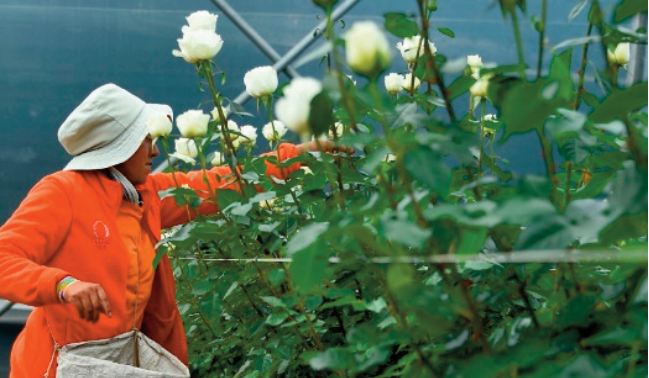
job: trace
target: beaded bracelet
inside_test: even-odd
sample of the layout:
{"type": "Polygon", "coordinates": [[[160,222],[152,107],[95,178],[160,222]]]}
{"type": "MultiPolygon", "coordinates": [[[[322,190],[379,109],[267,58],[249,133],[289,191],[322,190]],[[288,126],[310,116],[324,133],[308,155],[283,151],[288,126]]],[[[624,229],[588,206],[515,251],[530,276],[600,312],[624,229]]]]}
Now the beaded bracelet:
{"type": "Polygon", "coordinates": [[[79,281],[77,279],[71,276],[66,276],[57,283],[56,289],[58,296],[61,302],[65,302],[64,298],[64,294],[65,289],[74,283],[79,281]]]}

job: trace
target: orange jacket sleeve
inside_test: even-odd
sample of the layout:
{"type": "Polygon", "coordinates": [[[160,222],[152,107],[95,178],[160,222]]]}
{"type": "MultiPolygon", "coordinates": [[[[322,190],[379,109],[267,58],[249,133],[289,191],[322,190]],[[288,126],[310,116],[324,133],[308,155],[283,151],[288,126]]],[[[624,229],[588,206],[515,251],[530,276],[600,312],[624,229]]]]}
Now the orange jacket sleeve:
{"type": "MultiPolygon", "coordinates": [[[[192,209],[188,206],[179,206],[176,202],[174,197],[166,197],[161,202],[161,225],[163,229],[176,225],[186,223],[200,214],[207,215],[216,212],[217,208],[209,191],[210,186],[215,192],[220,189],[239,190],[238,186],[230,168],[225,166],[220,166],[208,170],[206,175],[200,170],[185,173],[181,172],[169,173],[158,173],[150,176],[153,182],[156,191],[161,191],[173,187],[186,185],[195,191],[204,200],[197,208],[192,209]],[[210,181],[209,187],[205,182],[205,176],[210,181]]],[[[283,180],[292,172],[300,168],[299,162],[288,167],[282,168],[266,161],[266,174],[283,180]]],[[[278,160],[283,161],[296,157],[299,153],[298,147],[288,143],[282,143],[279,148],[278,160]]],[[[261,155],[264,156],[274,156],[275,151],[261,155]]]]}
{"type": "Polygon", "coordinates": [[[0,229],[0,297],[16,302],[37,306],[58,302],[56,284],[69,273],[57,268],[44,266],[58,249],[68,232],[72,218],[70,202],[63,188],[49,175],[43,179],[33,187],[18,208],[9,219],[0,229]]]}

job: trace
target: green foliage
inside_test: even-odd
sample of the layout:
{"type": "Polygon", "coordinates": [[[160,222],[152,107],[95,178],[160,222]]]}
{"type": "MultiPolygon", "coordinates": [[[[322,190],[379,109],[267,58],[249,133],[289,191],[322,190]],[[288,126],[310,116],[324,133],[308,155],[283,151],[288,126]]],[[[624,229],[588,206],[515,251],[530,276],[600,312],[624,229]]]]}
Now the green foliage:
{"type": "MultiPolygon", "coordinates": [[[[518,75],[519,65],[504,64],[479,71],[490,80],[487,99],[469,99],[469,89],[476,81],[468,68],[453,78],[441,74],[447,59],[438,51],[434,64],[423,55],[411,69],[432,80],[430,91],[425,83],[412,94],[387,95],[375,82],[339,85],[336,80],[325,79],[322,92],[311,101],[310,126],[315,134],[325,134],[337,120],[346,128],[336,143],[356,148],[356,154],[310,153],[280,164],[275,157],[258,158],[239,150],[238,162],[247,191],[215,190],[219,212],[168,231],[157,252],[171,255],[178,281],[178,298],[189,341],[192,373],[196,376],[276,377],[358,376],[362,377],[647,376],[647,151],[646,81],[626,88],[588,64],[588,75],[597,75],[603,84],[601,99],[579,88],[572,61],[578,50],[567,49],[555,52],[545,74],[534,80],[518,75]],[[497,153],[494,142],[517,143],[510,135],[534,131],[545,153],[523,158],[540,160],[547,170],[543,176],[513,171],[497,153]],[[498,262],[495,253],[520,258],[573,249],[589,256],[605,250],[616,258],[585,262],[535,261],[514,264],[498,262]],[[285,167],[297,162],[313,171],[296,170],[283,181],[265,175],[266,161],[285,167]],[[424,259],[438,257],[471,259],[467,262],[434,264],[424,259]],[[453,122],[444,95],[455,109],[453,122]],[[497,111],[496,118],[484,116],[489,108],[497,111]],[[467,113],[457,105],[472,103],[467,113]],[[405,259],[422,259],[415,263],[400,263],[405,259]]],[[[425,33],[411,16],[397,12],[384,15],[386,29],[400,38],[425,33]]],[[[176,188],[161,194],[174,197],[179,205],[197,206],[201,199],[189,189],[176,188]]],[[[614,17],[625,17],[642,9],[637,1],[620,1],[614,17]]],[[[504,15],[527,10],[524,0],[499,0],[504,15]]],[[[592,2],[583,1],[572,12],[574,17],[592,2]]],[[[440,32],[452,37],[450,30],[439,28],[440,32]]],[[[201,64],[201,76],[210,72],[201,64]]],[[[603,24],[614,34],[614,25],[603,24]]]]}

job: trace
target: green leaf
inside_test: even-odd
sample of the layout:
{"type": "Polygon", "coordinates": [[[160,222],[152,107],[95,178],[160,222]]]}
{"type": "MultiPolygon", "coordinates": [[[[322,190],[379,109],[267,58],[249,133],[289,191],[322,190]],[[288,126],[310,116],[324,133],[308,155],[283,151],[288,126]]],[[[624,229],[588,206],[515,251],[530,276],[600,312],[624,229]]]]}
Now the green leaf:
{"type": "Polygon", "coordinates": [[[451,83],[447,89],[449,93],[451,99],[454,99],[466,93],[475,82],[476,81],[472,76],[467,76],[461,75],[451,83]]]}
{"type": "Polygon", "coordinates": [[[622,0],[615,8],[613,14],[613,18],[616,23],[619,23],[636,14],[641,13],[647,13],[648,9],[648,5],[646,0],[622,0]]]}
{"type": "Polygon", "coordinates": [[[641,336],[635,329],[618,327],[617,328],[606,330],[581,341],[582,346],[602,346],[619,345],[632,346],[632,345],[643,341],[641,336]]]}
{"type": "Polygon", "coordinates": [[[385,233],[385,237],[389,240],[412,247],[420,248],[426,240],[431,236],[431,229],[422,229],[414,223],[405,219],[392,219],[388,217],[384,217],[382,221],[382,225],[385,233]]]}
{"type": "Polygon", "coordinates": [[[329,226],[329,222],[315,222],[304,227],[295,234],[293,236],[287,244],[287,253],[289,257],[291,257],[298,252],[309,247],[318,240],[319,236],[327,230],[329,226]]]}
{"type": "Polygon", "coordinates": [[[457,254],[474,254],[480,251],[483,247],[487,237],[488,232],[488,228],[479,228],[475,229],[471,228],[462,229],[461,234],[460,241],[457,247],[457,254]]]}
{"type": "Polygon", "coordinates": [[[441,33],[451,38],[453,38],[455,37],[455,33],[449,28],[445,27],[440,27],[436,29],[441,33]]]}
{"type": "Polygon", "coordinates": [[[320,135],[328,132],[330,126],[334,124],[335,120],[333,113],[333,103],[326,91],[322,91],[312,99],[310,105],[310,111],[308,119],[310,129],[314,135],[320,135]]]}
{"type": "Polygon", "coordinates": [[[322,247],[317,243],[309,248],[302,249],[293,254],[291,263],[289,269],[292,281],[297,291],[304,293],[309,293],[318,291],[320,285],[328,270],[328,263],[326,255],[321,251],[322,247]]]}
{"type": "Polygon", "coordinates": [[[558,326],[565,327],[576,325],[583,325],[591,314],[596,301],[596,297],[589,295],[580,295],[570,300],[566,306],[560,309],[557,314],[556,322],[558,326]]]}
{"type": "Polygon", "coordinates": [[[309,364],[313,369],[318,370],[330,369],[335,370],[343,370],[353,368],[356,363],[355,359],[352,353],[343,348],[337,347],[330,348],[323,352],[318,352],[310,355],[308,359],[309,364]]]}
{"type": "Polygon", "coordinates": [[[391,264],[388,269],[387,276],[388,285],[390,289],[394,292],[398,292],[409,287],[414,283],[414,279],[415,273],[414,268],[409,264],[398,264],[391,264]]]}
{"type": "Polygon", "coordinates": [[[384,26],[387,31],[396,36],[402,38],[411,37],[415,35],[419,34],[419,28],[416,22],[403,13],[394,12],[384,13],[384,26]]]}
{"type": "Polygon", "coordinates": [[[609,96],[590,114],[590,118],[593,122],[600,123],[606,123],[617,119],[624,120],[630,112],[647,106],[647,82],[643,82],[621,90],[616,90],[609,96]]]}
{"type": "Polygon", "coordinates": [[[559,93],[559,84],[556,82],[549,82],[546,80],[540,80],[534,83],[521,83],[515,86],[506,93],[502,106],[502,119],[506,129],[500,142],[506,141],[512,134],[528,132],[534,130],[542,130],[545,120],[554,112],[556,108],[567,103],[556,98],[559,93]]]}
{"type": "Polygon", "coordinates": [[[571,70],[572,49],[568,49],[560,53],[553,55],[550,65],[549,78],[559,83],[559,87],[557,97],[563,100],[571,101],[575,94],[573,86],[571,70]]]}
{"type": "Polygon", "coordinates": [[[421,146],[406,153],[404,157],[404,164],[406,169],[413,177],[426,186],[434,191],[441,196],[446,196],[449,192],[451,177],[448,166],[440,162],[439,158],[431,149],[421,146]]]}

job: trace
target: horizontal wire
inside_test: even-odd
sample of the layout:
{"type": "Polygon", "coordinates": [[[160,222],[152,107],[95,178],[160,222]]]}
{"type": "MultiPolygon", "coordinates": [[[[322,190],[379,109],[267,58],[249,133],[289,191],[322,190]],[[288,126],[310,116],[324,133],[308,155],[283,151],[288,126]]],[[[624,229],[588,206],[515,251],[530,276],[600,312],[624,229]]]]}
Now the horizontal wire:
{"type": "MultiPolygon", "coordinates": [[[[415,264],[452,264],[472,262],[483,262],[497,264],[542,263],[602,263],[606,262],[623,263],[647,263],[647,255],[646,251],[635,252],[607,251],[550,250],[528,250],[524,251],[472,254],[468,255],[444,254],[421,257],[415,256],[396,256],[370,257],[356,260],[377,264],[390,264],[394,263],[415,264]]],[[[272,258],[260,257],[258,258],[201,258],[200,261],[209,262],[232,263],[291,263],[293,259],[289,257],[279,258],[272,258]]],[[[344,262],[338,257],[329,257],[329,263],[336,264],[344,262]]],[[[195,257],[177,257],[181,260],[199,260],[195,257]]]]}

